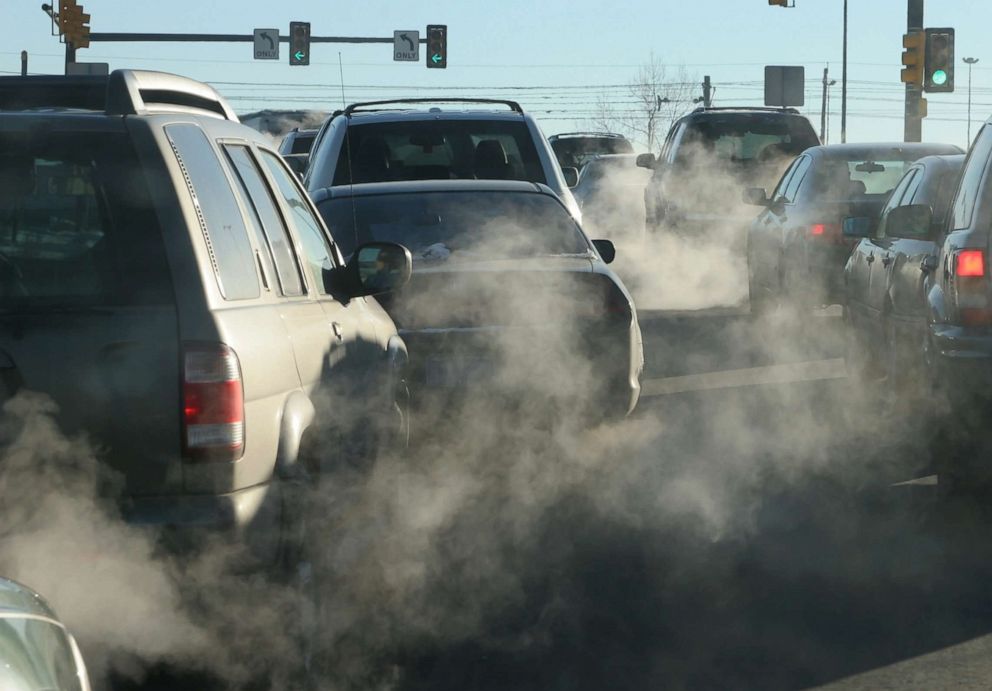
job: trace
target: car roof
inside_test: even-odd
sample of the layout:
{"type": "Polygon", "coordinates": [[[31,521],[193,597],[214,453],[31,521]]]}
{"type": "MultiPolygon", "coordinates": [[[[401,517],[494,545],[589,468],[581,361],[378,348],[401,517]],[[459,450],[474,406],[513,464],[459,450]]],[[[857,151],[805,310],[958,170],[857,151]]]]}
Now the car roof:
{"type": "Polygon", "coordinates": [[[866,160],[884,155],[894,155],[898,158],[910,158],[914,160],[928,155],[939,154],[959,154],[963,153],[960,147],[951,144],[935,143],[903,142],[879,142],[875,143],[850,143],[823,145],[808,148],[804,153],[818,157],[851,160],[861,159],[866,160]]]}
{"type": "Polygon", "coordinates": [[[584,138],[597,139],[595,138],[605,139],[626,140],[626,137],[622,134],[606,132],[570,132],[552,135],[548,137],[549,141],[555,141],[567,138],[584,138]]]}
{"type": "Polygon", "coordinates": [[[319,190],[315,196],[323,199],[381,195],[438,192],[509,192],[547,194],[557,199],[556,195],[547,187],[539,183],[524,181],[494,180],[417,180],[409,181],[378,182],[336,186],[319,190]]]}
{"type": "Polygon", "coordinates": [[[764,116],[771,117],[795,117],[806,118],[793,108],[787,108],[732,106],[728,107],[714,107],[708,108],[700,107],[685,115],[681,119],[704,119],[730,115],[764,116]]]}
{"type": "MultiPolygon", "coordinates": [[[[350,117],[352,125],[375,123],[387,123],[407,121],[457,120],[490,120],[519,121],[526,117],[526,114],[509,111],[501,111],[477,109],[469,110],[445,110],[438,108],[426,109],[395,109],[372,111],[361,111],[352,113],[350,117]]],[[[346,117],[339,112],[338,116],[346,117]]]]}
{"type": "Polygon", "coordinates": [[[13,614],[22,615],[34,615],[57,620],[55,613],[46,601],[37,593],[23,585],[7,578],[0,577],[0,618],[13,614]]]}
{"type": "Polygon", "coordinates": [[[966,157],[965,153],[959,153],[955,154],[941,154],[924,156],[916,160],[915,164],[922,164],[928,167],[952,168],[956,169],[961,167],[966,157]]]}

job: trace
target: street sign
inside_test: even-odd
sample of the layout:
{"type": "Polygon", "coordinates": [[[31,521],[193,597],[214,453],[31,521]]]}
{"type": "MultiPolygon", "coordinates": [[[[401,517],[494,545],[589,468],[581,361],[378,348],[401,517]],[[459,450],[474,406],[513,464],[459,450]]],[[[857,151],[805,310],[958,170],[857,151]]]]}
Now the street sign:
{"type": "Polygon", "coordinates": [[[792,106],[804,106],[804,66],[764,66],[764,105],[769,106],[785,107],[792,106]]]}
{"type": "Polygon", "coordinates": [[[393,57],[394,61],[410,61],[415,62],[419,61],[419,30],[407,31],[399,30],[394,32],[394,46],[393,57]]]}
{"type": "Polygon", "coordinates": [[[254,59],[264,60],[269,59],[275,60],[279,59],[279,29],[254,29],[254,59]]]}

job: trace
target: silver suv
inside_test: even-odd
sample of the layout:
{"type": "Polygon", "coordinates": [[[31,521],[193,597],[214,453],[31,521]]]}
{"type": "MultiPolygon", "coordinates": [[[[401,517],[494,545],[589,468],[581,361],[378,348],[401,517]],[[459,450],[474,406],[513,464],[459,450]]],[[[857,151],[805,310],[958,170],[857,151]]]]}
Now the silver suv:
{"type": "Polygon", "coordinates": [[[527,181],[546,185],[560,198],[574,217],[580,220],[580,210],[569,188],[577,182],[577,171],[571,170],[567,181],[552,149],[535,120],[514,101],[479,99],[407,99],[352,104],[325,120],[312,147],[304,181],[309,191],[350,184],[419,180],[486,179],[527,181]],[[483,106],[504,105],[509,110],[446,110],[436,107],[418,110],[398,107],[407,104],[436,104],[440,103],[483,106]]]}
{"type": "Polygon", "coordinates": [[[380,243],[357,249],[354,264],[346,265],[304,189],[263,135],[240,123],[229,107],[210,86],[169,74],[122,70],[105,77],[13,77],[0,79],[0,379],[4,398],[22,389],[45,393],[56,401],[64,430],[88,432],[103,459],[123,477],[126,513],[134,521],[181,526],[232,526],[275,556],[286,523],[284,490],[303,474],[304,463],[342,461],[343,448],[315,443],[354,427],[402,431],[401,397],[405,347],[389,317],[369,295],[403,283],[410,273],[409,253],[400,246],[380,243]]]}

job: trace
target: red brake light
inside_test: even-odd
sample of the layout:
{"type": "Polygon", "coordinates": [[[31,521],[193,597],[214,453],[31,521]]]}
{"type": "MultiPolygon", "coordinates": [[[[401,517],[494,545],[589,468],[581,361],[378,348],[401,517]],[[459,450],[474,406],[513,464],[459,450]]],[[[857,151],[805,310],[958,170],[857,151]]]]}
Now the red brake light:
{"type": "Polygon", "coordinates": [[[199,460],[231,461],[240,458],[244,449],[244,401],[240,364],[234,351],[224,344],[187,344],[184,351],[183,386],[183,442],[187,457],[199,460]]]}
{"type": "Polygon", "coordinates": [[[956,255],[955,271],[955,275],[959,277],[981,277],[985,275],[984,266],[984,255],[982,250],[962,250],[956,255]]]}
{"type": "Polygon", "coordinates": [[[836,244],[843,244],[844,240],[840,224],[830,223],[814,223],[809,228],[810,236],[819,243],[836,244]]]}
{"type": "Polygon", "coordinates": [[[826,229],[826,224],[813,224],[811,227],[811,235],[823,235],[826,229]]]}

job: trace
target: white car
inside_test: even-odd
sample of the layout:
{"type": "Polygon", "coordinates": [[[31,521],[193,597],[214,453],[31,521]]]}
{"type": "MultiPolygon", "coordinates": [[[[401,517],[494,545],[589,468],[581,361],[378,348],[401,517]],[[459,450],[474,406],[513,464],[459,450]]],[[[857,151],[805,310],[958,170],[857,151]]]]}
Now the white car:
{"type": "Polygon", "coordinates": [[[574,169],[562,170],[550,145],[535,120],[514,101],[479,99],[441,99],[395,100],[353,104],[335,113],[323,124],[312,147],[304,181],[310,192],[342,185],[399,181],[469,179],[514,180],[543,184],[553,191],[577,220],[581,219],[580,210],[569,188],[577,182],[578,172],[574,169]],[[424,106],[445,103],[461,106],[457,109],[424,106]],[[496,110],[492,106],[503,106],[507,110],[496,110]]]}
{"type": "Polygon", "coordinates": [[[26,587],[8,579],[0,578],[0,688],[4,691],[36,691],[43,690],[74,691],[90,691],[91,687],[83,660],[75,640],[42,597],[26,587]]]}

